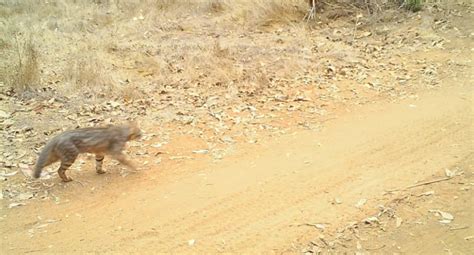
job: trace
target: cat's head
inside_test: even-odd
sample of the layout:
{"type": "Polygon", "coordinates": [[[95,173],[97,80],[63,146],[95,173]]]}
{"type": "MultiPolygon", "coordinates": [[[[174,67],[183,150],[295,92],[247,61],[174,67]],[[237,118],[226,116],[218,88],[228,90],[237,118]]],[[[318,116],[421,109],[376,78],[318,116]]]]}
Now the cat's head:
{"type": "Polygon", "coordinates": [[[134,121],[128,123],[128,140],[136,140],[141,138],[142,136],[142,132],[138,126],[138,124],[134,121]]]}

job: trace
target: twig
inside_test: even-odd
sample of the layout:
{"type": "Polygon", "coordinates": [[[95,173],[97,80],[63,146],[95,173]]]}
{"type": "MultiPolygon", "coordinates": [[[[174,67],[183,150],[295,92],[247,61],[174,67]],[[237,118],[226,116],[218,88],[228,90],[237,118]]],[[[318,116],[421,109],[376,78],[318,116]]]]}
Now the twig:
{"type": "Polygon", "coordinates": [[[303,226],[309,226],[314,227],[320,229],[321,229],[320,226],[320,225],[329,224],[327,223],[313,223],[315,224],[311,223],[301,223],[303,224],[289,225],[292,226],[298,226],[296,227],[303,226]]]}
{"type": "Polygon", "coordinates": [[[306,20],[308,22],[310,20],[314,19],[316,15],[316,5],[315,0],[312,0],[311,5],[311,7],[307,14],[304,16],[303,20],[306,20]]]}
{"type": "Polygon", "coordinates": [[[449,230],[458,230],[467,229],[470,227],[468,226],[463,226],[461,227],[449,228],[449,230]]]}
{"type": "Polygon", "coordinates": [[[409,189],[417,187],[431,184],[444,181],[452,179],[452,177],[444,177],[446,178],[438,179],[434,180],[421,183],[420,183],[406,187],[405,189],[409,189]]]}
{"type": "Polygon", "coordinates": [[[45,248],[41,249],[29,250],[22,253],[28,254],[27,253],[37,252],[47,250],[45,248]]]}
{"type": "Polygon", "coordinates": [[[387,245],[383,244],[382,246],[373,248],[364,248],[367,250],[378,250],[383,248],[387,245]]]}
{"type": "Polygon", "coordinates": [[[330,245],[328,243],[323,237],[319,237],[319,238],[326,246],[326,247],[330,245]]]}
{"type": "Polygon", "coordinates": [[[355,24],[353,31],[353,35],[351,43],[353,43],[355,40],[356,33],[359,20],[360,16],[361,15],[356,15],[356,19],[355,24]]]}
{"type": "Polygon", "coordinates": [[[449,180],[453,178],[454,177],[444,177],[446,178],[437,179],[420,183],[413,185],[400,189],[389,190],[387,191],[388,193],[396,191],[406,190],[421,186],[427,185],[435,183],[449,180]]]}
{"type": "Polygon", "coordinates": [[[18,34],[15,33],[15,38],[17,49],[18,60],[19,70],[22,68],[22,61],[20,49],[20,46],[18,38],[18,34]]]}

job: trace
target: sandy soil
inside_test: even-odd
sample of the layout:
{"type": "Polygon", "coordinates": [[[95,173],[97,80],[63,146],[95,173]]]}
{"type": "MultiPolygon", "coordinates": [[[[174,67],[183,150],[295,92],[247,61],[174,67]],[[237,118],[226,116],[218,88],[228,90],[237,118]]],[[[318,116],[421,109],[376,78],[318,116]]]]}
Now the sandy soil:
{"type": "MultiPolygon", "coordinates": [[[[382,231],[378,238],[362,239],[363,247],[382,247],[380,252],[429,252],[442,253],[445,244],[447,249],[466,254],[472,249],[472,209],[466,210],[466,205],[472,204],[473,139],[472,90],[470,86],[455,86],[395,104],[376,104],[363,107],[328,123],[322,131],[295,132],[266,143],[257,148],[241,148],[237,154],[216,164],[205,162],[182,164],[179,176],[171,169],[153,168],[126,179],[109,175],[105,177],[92,175],[86,177],[84,186],[78,183],[61,184],[53,192],[62,192],[62,200],[57,205],[52,201],[38,201],[27,206],[5,211],[5,219],[1,222],[5,234],[1,244],[9,254],[29,252],[154,252],[158,251],[173,252],[299,252],[301,243],[320,238],[316,230],[304,223],[324,224],[327,234],[354,221],[359,221],[377,212],[377,205],[387,203],[394,199],[434,189],[430,186],[384,194],[390,190],[403,188],[416,183],[444,177],[444,169],[456,170],[457,175],[444,186],[436,187],[433,199],[399,201],[405,209],[399,210],[404,234],[382,231]],[[455,218],[451,224],[439,224],[427,209],[449,211],[455,218]],[[358,209],[356,204],[362,199],[367,199],[358,209]],[[456,231],[447,231],[453,227],[466,227],[456,231]]],[[[334,251],[347,248],[333,245],[334,251]]],[[[373,227],[372,232],[380,231],[373,227]]],[[[359,232],[369,231],[363,228],[359,232]]]]}

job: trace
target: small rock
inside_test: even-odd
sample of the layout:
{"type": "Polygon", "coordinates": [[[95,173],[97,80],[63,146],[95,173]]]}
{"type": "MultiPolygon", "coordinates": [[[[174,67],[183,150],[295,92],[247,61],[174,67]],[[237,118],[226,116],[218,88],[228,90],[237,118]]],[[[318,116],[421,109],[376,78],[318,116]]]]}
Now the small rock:
{"type": "Polygon", "coordinates": [[[33,193],[29,192],[25,192],[27,193],[21,193],[17,198],[20,200],[27,200],[32,198],[33,197],[33,193]]]}
{"type": "Polygon", "coordinates": [[[314,226],[319,229],[322,230],[326,229],[325,228],[325,225],[323,224],[315,224],[314,226]]]}
{"type": "Polygon", "coordinates": [[[355,206],[355,207],[360,208],[367,202],[367,199],[363,198],[364,199],[360,199],[356,205],[355,206]]]}
{"type": "Polygon", "coordinates": [[[377,217],[373,216],[374,217],[369,217],[365,219],[364,220],[365,223],[370,224],[375,223],[379,223],[379,219],[377,217]]]}
{"type": "Polygon", "coordinates": [[[435,194],[435,192],[433,191],[429,191],[425,192],[419,195],[420,196],[429,196],[435,194]]]}

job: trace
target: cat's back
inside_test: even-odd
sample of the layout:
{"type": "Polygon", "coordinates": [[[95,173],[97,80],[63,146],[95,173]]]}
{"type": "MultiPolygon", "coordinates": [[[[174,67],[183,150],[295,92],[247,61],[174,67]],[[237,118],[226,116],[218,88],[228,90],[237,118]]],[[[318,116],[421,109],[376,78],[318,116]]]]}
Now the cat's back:
{"type": "Polygon", "coordinates": [[[110,132],[106,129],[108,128],[104,128],[98,127],[100,128],[81,128],[70,130],[65,131],[59,134],[55,137],[52,139],[61,140],[73,140],[89,138],[99,138],[107,136],[110,132]]]}
{"type": "Polygon", "coordinates": [[[55,138],[58,144],[73,145],[81,151],[98,150],[102,149],[106,149],[109,145],[119,134],[113,129],[109,128],[97,127],[99,128],[82,128],[66,131],[60,134],[55,138]]]}

